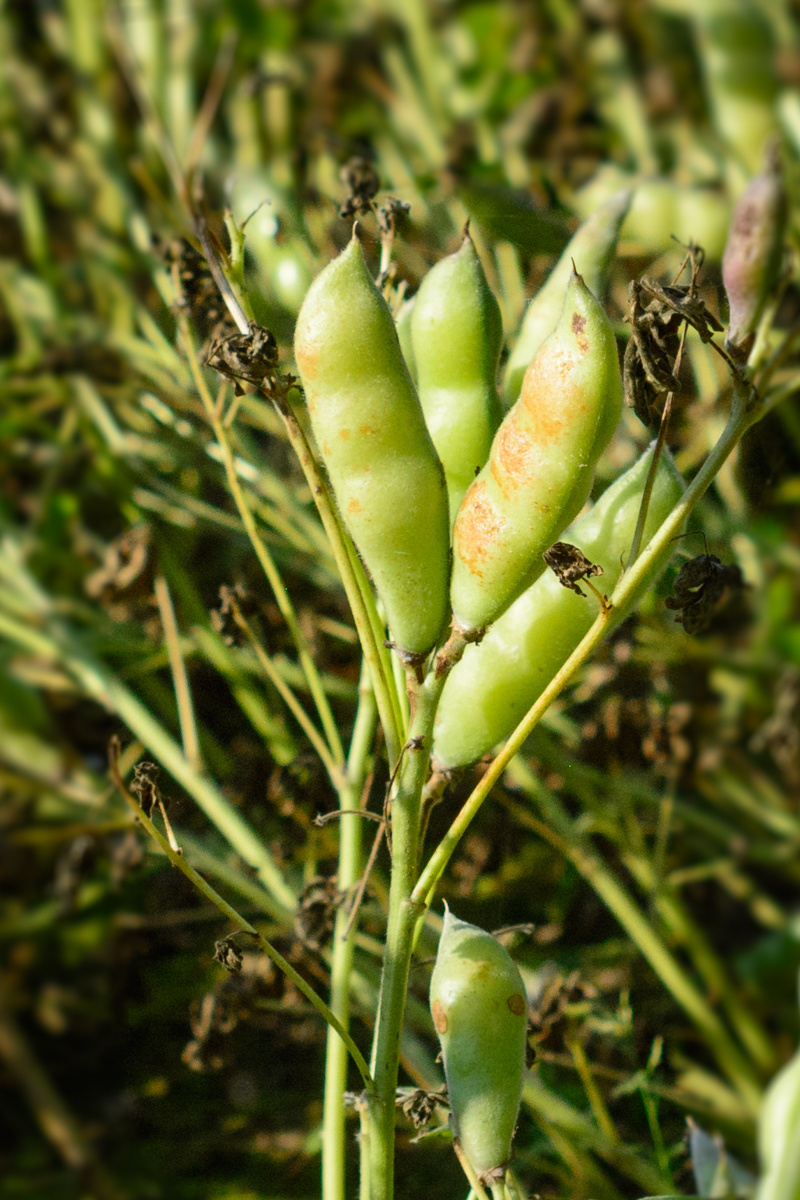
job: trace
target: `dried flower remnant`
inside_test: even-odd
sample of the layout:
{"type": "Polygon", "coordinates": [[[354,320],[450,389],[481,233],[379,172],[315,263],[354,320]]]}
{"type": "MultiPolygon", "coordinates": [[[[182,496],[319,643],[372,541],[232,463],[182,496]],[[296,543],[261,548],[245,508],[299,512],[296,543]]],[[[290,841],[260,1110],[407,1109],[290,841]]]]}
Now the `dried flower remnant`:
{"type": "Polygon", "coordinates": [[[268,387],[278,363],[278,351],[276,341],[271,331],[251,321],[247,334],[227,333],[214,340],[205,358],[206,364],[234,382],[235,393],[238,397],[243,394],[242,381],[268,387]]]}
{"type": "Polygon", "coordinates": [[[380,186],[379,178],[372,162],[364,156],[352,156],[340,169],[339,177],[348,194],[340,209],[340,216],[345,217],[360,215],[372,209],[372,201],[380,186]]]}
{"type": "Polygon", "coordinates": [[[629,310],[626,318],[632,328],[624,357],[623,376],[624,399],[627,406],[632,407],[642,423],[651,428],[659,425],[666,395],[681,391],[676,369],[681,347],[680,332],[684,322],[697,330],[703,342],[710,341],[714,332],[722,331],[722,326],[697,294],[697,279],[703,256],[697,247],[689,246],[689,257],[693,269],[689,286],[662,285],[645,276],[629,284],[629,310]]]}
{"type": "Polygon", "coordinates": [[[665,602],[667,608],[678,613],[676,620],[690,634],[700,633],[708,628],[714,615],[724,604],[730,592],[741,590],[745,585],[741,570],[737,564],[724,564],[714,555],[704,554],[684,563],[674,583],[674,596],[668,597],[665,602]]]}
{"type": "Polygon", "coordinates": [[[604,573],[601,565],[590,562],[578,547],[566,542],[557,542],[542,554],[545,561],[563,586],[582,596],[586,596],[578,585],[578,581],[587,579],[591,576],[599,576],[604,573]]]}

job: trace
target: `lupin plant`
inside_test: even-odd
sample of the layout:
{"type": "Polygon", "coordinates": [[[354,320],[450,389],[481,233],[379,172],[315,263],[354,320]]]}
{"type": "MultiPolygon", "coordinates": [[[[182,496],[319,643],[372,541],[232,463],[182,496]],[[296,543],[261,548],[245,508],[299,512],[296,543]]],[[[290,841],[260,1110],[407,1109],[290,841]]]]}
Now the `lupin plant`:
{"type": "MultiPolygon", "coordinates": [[[[687,487],[659,438],[580,518],[591,492],[595,468],[619,421],[623,390],[616,341],[603,308],[580,274],[580,254],[597,284],[603,280],[630,197],[619,195],[575,235],[544,290],[530,305],[517,344],[533,346],[518,397],[498,428],[499,311],[471,239],[433,267],[414,298],[388,306],[385,253],[377,283],[371,277],[357,224],[348,245],[315,277],[298,314],[293,349],[300,382],[278,370],[273,344],[245,315],[215,264],[242,333],[215,351],[212,363],[238,382],[264,381],[301,461],[334,551],[364,649],[363,679],[383,726],[391,773],[384,820],[393,855],[384,954],[371,1055],[358,1050],[348,1029],[354,918],[339,914],[332,951],[333,987],[328,1007],[249,924],[239,921],[295,980],[329,1022],[323,1149],[323,1200],[343,1200],[347,1055],[359,1066],[363,1089],[359,1097],[361,1194],[365,1200],[391,1200],[401,1040],[412,959],[420,938],[429,939],[428,911],[457,844],[519,748],[589,655],[653,587],[690,515],[743,433],[766,409],[753,383],[762,360],[743,361],[739,292],[752,293],[748,346],[783,235],[779,204],[762,205],[764,226],[745,248],[748,271],[726,269],[738,358],[716,345],[731,370],[732,408],[725,430],[687,487]],[[452,774],[493,749],[495,757],[436,847],[425,846],[429,812],[452,774]]],[[[455,1149],[478,1198],[514,1196],[513,1139],[523,1085],[528,1003],[523,979],[507,952],[489,933],[446,914],[430,991],[432,1022],[441,1042],[455,1149]]],[[[355,886],[361,861],[348,806],[363,774],[365,741],[372,727],[367,707],[357,721],[350,760],[321,748],[342,805],[343,850],[339,877],[355,886]]],[[[654,362],[677,345],[676,329],[684,319],[710,341],[717,325],[696,295],[694,274],[689,288],[660,289],[645,280],[636,295],[652,295],[666,333],[653,347],[654,362]]],[[[656,953],[613,890],[607,900],[689,1013],[704,1014],[707,1007],[666,951],[656,953]]],[[[728,1034],[708,1012],[706,1034],[723,1070],[752,1112],[758,1107],[758,1083],[728,1034]]],[[[635,332],[640,373],[657,406],[664,369],[649,365],[647,309],[640,298],[635,332]]],[[[738,254],[735,222],[726,264],[738,254]]]]}
{"type": "MultiPolygon", "coordinates": [[[[725,851],[702,862],[775,935],[791,940],[787,912],[751,885],[741,863],[780,864],[791,885],[798,820],[783,798],[764,808],[731,780],[736,805],[772,835],[753,839],[727,814],[691,813],[668,763],[664,795],[623,768],[602,772],[572,739],[593,734],[564,708],[628,660],[638,667],[672,649],[696,645],[690,637],[743,572],[705,551],[683,567],[666,602],[655,590],[671,556],[682,552],[693,512],[746,431],[797,389],[796,328],[773,328],[794,234],[776,154],[749,187],[780,113],[799,120],[795,88],[773,103],[791,61],[773,62],[790,8],[763,0],[654,0],[618,6],[620,21],[562,3],[499,6],[543,89],[553,46],[574,66],[580,26],[590,41],[574,124],[558,130],[562,148],[579,125],[579,153],[538,165],[532,202],[530,151],[548,125],[512,85],[483,103],[477,81],[497,51],[493,5],[358,6],[357,63],[386,106],[375,162],[412,203],[380,202],[376,166],[360,154],[343,173],[351,193],[334,217],[337,167],[326,137],[303,139],[333,95],[325,59],[280,52],[269,42],[312,36],[349,6],[221,5],[207,28],[245,27],[260,56],[245,73],[225,40],[216,63],[190,4],[131,0],[109,7],[115,57],[145,118],[141,138],[122,137],[150,206],[136,207],[135,187],[103,188],[112,146],[101,97],[125,90],[99,67],[103,7],[72,3],[0,9],[0,33],[46,26],[56,101],[63,101],[68,44],[78,65],[75,114],[63,107],[35,153],[47,69],[11,70],[0,116],[12,166],[3,209],[24,243],[24,266],[0,262],[4,342],[18,342],[2,383],[26,402],[7,422],[14,454],[26,461],[3,500],[0,575],[2,777],[45,788],[45,811],[63,781],[28,750],[7,761],[17,733],[7,717],[28,684],[89,700],[126,727],[135,744],[110,743],[111,779],[129,807],[125,815],[225,918],[213,978],[265,953],[327,1034],[321,1126],[322,1200],[343,1200],[357,1158],[361,1200],[393,1200],[397,1114],[413,1080],[433,1129],[427,1152],[457,1172],[451,1142],[476,1200],[519,1200],[525,1189],[555,1195],[541,1163],[580,1199],[672,1191],[675,1150],[661,1141],[657,1104],[716,1111],[744,1145],[758,1123],[761,1173],[756,1200],[800,1200],[797,1056],[786,1067],[739,983],[683,900],[677,822],[705,820],[725,851]],[[537,874],[545,842],[574,894],[599,898],[700,1048],[700,1062],[667,1040],[664,1085],[658,1044],[633,1076],[590,1061],[582,1038],[598,1034],[590,1019],[557,1008],[567,1052],[526,1071],[527,1017],[546,1026],[542,928],[511,958],[503,938],[442,911],[441,889],[461,916],[502,900],[514,877],[524,904],[549,912],[553,875],[537,874]],[[159,574],[152,588],[164,639],[116,640],[119,665],[104,657],[109,623],[79,627],[89,604],[66,605],[36,580],[39,529],[63,531],[90,556],[55,453],[87,425],[92,488],[111,478],[129,513],[152,512],[159,574]],[[209,719],[198,735],[186,658],[210,662],[267,748],[259,762],[291,765],[310,746],[336,809],[287,861],[211,777],[226,757],[209,719]],[[268,652],[239,587],[227,587],[213,622],[161,521],[187,535],[195,518],[248,537],[272,591],[271,631],[291,652],[268,652]],[[699,63],[707,100],[697,130],[671,99],[651,130],[626,53],[637,38],[653,111],[666,101],[638,9],[699,63]],[[453,857],[486,802],[533,838],[472,884],[453,857]],[[231,846],[230,857],[171,827],[151,764],[134,765],[141,746],[160,762],[231,846]],[[355,626],[297,609],[280,571],[296,552],[301,574],[333,598],[341,581],[355,626]],[[130,236],[161,297],[115,289],[113,237],[130,236]],[[643,1103],[655,1151],[627,1144],[603,1078],[643,1103]],[[28,470],[30,414],[51,439],[36,503],[13,490],[28,470]],[[196,261],[154,254],[150,222],[162,232],[179,215],[196,261]],[[457,132],[474,124],[482,184],[464,187],[457,132]],[[720,326],[696,281],[697,241],[706,249],[711,289],[721,259],[720,326]],[[193,115],[188,67],[195,37],[209,91],[193,115]],[[350,647],[346,670],[327,670],[318,631],[350,647]],[[98,323],[66,319],[84,285],[98,303],[98,323]],[[193,861],[252,906],[248,921],[195,870],[193,861]],[[114,328],[109,389],[92,339],[114,328]],[[669,424],[692,368],[700,400],[669,424]],[[224,194],[230,248],[205,206],[224,194]],[[62,242],[73,252],[63,295],[53,286],[62,242]],[[239,517],[207,499],[224,475],[239,517]],[[675,237],[687,245],[692,277],[674,276],[675,237]],[[631,639],[621,624],[642,601],[650,616],[631,639]],[[325,933],[312,929],[316,891],[325,891],[325,933]],[[76,215],[74,243],[58,206],[68,192],[76,215]],[[612,632],[619,635],[596,670],[583,670],[612,632]],[[641,279],[618,256],[655,258],[641,279]],[[608,149],[617,164],[582,183],[608,149]],[[292,125],[293,96],[303,94],[303,126],[292,125]],[[166,659],[177,702],[172,738],[166,659]],[[204,288],[208,321],[191,326],[204,288]],[[430,965],[430,1010],[419,1000],[430,965]],[[82,136],[65,154],[71,119],[82,136]]],[[[86,1151],[13,1039],[0,995],[0,1056],[26,1080],[55,1142],[86,1151]]],[[[82,763],[73,796],[106,812],[106,777],[82,763]]],[[[98,587],[117,586],[142,547],[132,537],[98,587]]],[[[36,1013],[57,1029],[61,1006],[44,991],[36,1013]]],[[[298,772],[304,822],[317,799],[298,772]]],[[[234,1195],[227,1184],[202,1180],[202,1195],[234,1195]]],[[[737,494],[726,471],[719,495],[737,494]]],[[[788,182],[797,164],[781,150],[788,182]]]]}
{"type": "MultiPolygon", "coordinates": [[[[442,874],[464,832],[519,747],[589,655],[654,584],[695,506],[743,433],[764,411],[752,381],[760,361],[739,365],[719,346],[732,371],[733,407],[723,435],[686,488],[660,439],[576,521],[591,492],[595,467],[619,421],[622,387],[616,343],[604,310],[580,274],[582,254],[595,281],[601,281],[630,198],[623,193],[579,230],[546,287],[528,311],[517,345],[533,346],[517,400],[491,438],[498,421],[499,312],[471,240],[432,268],[416,296],[400,306],[397,323],[385,298],[386,256],[377,285],[370,276],[357,228],[345,249],[316,277],[298,314],[294,348],[306,417],[293,380],[274,369],[268,383],[296,448],[333,544],[364,646],[366,669],[384,726],[391,776],[385,819],[393,853],[384,958],[371,1056],[361,1057],[346,1034],[347,1006],[341,1003],[352,965],[342,943],[334,942],[323,1156],[324,1200],[343,1196],[345,1044],[362,1072],[360,1165],[364,1198],[391,1199],[400,1047],[411,964],[442,874]],[[428,813],[451,773],[498,746],[502,747],[436,848],[425,846],[428,813]],[[545,565],[566,552],[567,566],[556,581],[545,565]],[[385,638],[402,669],[394,671],[379,643],[385,638]],[[451,552],[446,481],[455,517],[451,552]],[[603,576],[601,594],[588,577],[603,576]]],[[[516,1185],[508,1171],[524,1073],[526,995],[517,967],[492,936],[447,914],[431,984],[432,1019],[441,1041],[456,1150],[477,1195],[509,1196],[516,1185]]],[[[672,341],[657,344],[661,357],[676,344],[675,330],[684,318],[710,340],[716,324],[696,296],[691,288],[652,289],[672,341]]],[[[726,1033],[711,1023],[709,1035],[725,1071],[752,1107],[757,1104],[754,1079],[726,1033]]],[[[783,229],[760,236],[764,265],[751,265],[746,281],[767,278],[783,229]]],[[[635,332],[644,383],[648,383],[647,325],[641,303],[635,332]]],[[[687,984],[681,994],[689,1012],[700,1003],[687,984]]],[[[677,970],[660,957],[657,970],[677,970]]]]}

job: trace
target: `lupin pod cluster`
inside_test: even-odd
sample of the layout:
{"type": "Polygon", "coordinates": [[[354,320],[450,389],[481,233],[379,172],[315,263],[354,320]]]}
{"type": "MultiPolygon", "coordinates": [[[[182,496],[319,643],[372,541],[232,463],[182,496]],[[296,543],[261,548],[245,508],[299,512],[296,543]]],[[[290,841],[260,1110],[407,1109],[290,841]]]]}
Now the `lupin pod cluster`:
{"type": "Polygon", "coordinates": [[[487,281],[472,239],[466,231],[461,248],[456,253],[440,260],[426,275],[415,298],[410,317],[410,344],[420,401],[431,436],[445,470],[452,520],[477,470],[485,464],[502,415],[497,388],[497,374],[503,334],[500,309],[487,281]]]}
{"type": "Polygon", "coordinates": [[[430,987],[430,1007],[442,1050],[454,1136],[480,1181],[490,1183],[502,1179],[509,1157],[520,1104],[525,1063],[528,1007],[522,976],[505,948],[490,934],[453,916],[447,908],[430,987]]]}
{"type": "Polygon", "coordinates": [[[591,487],[596,463],[616,427],[621,409],[622,391],[616,344],[608,319],[579,274],[573,273],[568,285],[558,326],[537,352],[524,377],[520,396],[495,436],[488,461],[465,495],[454,526],[451,598],[454,620],[467,637],[493,622],[545,569],[541,556],[584,505],[591,487]]]}
{"type": "Polygon", "coordinates": [[[726,336],[726,344],[731,352],[745,358],[753,341],[758,322],[780,276],[788,211],[788,204],[777,150],[773,147],[768,154],[765,169],[748,186],[735,209],[722,262],[722,276],[729,303],[729,326],[726,336]]]}
{"type": "Polygon", "coordinates": [[[448,504],[443,470],[428,432],[414,386],[404,361],[391,312],[370,276],[355,232],[347,248],[322,271],[309,289],[298,317],[295,336],[295,358],[305,393],[314,436],[330,479],[339,510],[385,607],[390,632],[400,656],[417,660],[434,648],[448,617],[449,535],[448,504]]]}
{"type": "Polygon", "coordinates": [[[504,374],[505,403],[512,405],[518,397],[525,373],[533,357],[558,323],[574,263],[578,267],[587,286],[594,295],[600,296],[605,289],[610,265],[614,258],[621,226],[630,206],[633,193],[630,188],[623,188],[604,200],[579,228],[567,246],[546,282],[527,306],[518,337],[509,357],[504,374]]]}
{"type": "MultiPolygon", "coordinates": [[[[548,570],[493,624],[480,644],[469,646],[447,679],[438,710],[432,755],[441,769],[454,769],[476,761],[509,735],[585,635],[597,614],[597,603],[590,597],[583,598],[565,587],[548,570]]],[[[633,538],[652,455],[650,449],[609,487],[592,508],[566,531],[563,539],[579,547],[589,560],[604,568],[598,586],[609,593],[617,583],[633,538]]],[[[663,453],[656,475],[644,532],[645,545],[680,497],[683,483],[668,453],[663,453]]],[[[673,550],[671,546],[642,583],[642,591],[649,587],[673,550]]]]}

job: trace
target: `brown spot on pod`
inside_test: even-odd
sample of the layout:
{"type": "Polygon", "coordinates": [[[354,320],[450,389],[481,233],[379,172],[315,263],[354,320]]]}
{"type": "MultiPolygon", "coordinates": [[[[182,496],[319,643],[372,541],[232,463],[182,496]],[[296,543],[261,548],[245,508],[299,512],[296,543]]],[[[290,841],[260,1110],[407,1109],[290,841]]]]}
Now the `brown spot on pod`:
{"type": "Polygon", "coordinates": [[[441,1035],[447,1032],[448,1026],[448,1019],[443,1006],[437,998],[432,1005],[432,1015],[436,1031],[441,1035]]]}
{"type": "Polygon", "coordinates": [[[586,318],[577,312],[574,312],[571,321],[571,327],[579,347],[582,354],[586,354],[589,349],[589,342],[584,332],[586,324],[586,318]]]}
{"type": "Polygon", "coordinates": [[[512,1014],[519,1017],[525,1013],[526,1005],[525,999],[520,993],[514,993],[507,999],[507,1005],[512,1014]]]}
{"type": "Polygon", "coordinates": [[[490,470],[505,499],[510,499],[516,490],[529,484],[534,464],[531,460],[537,457],[536,450],[527,431],[520,427],[520,415],[518,411],[513,411],[504,422],[497,434],[490,461],[490,470]]]}
{"type": "Polygon", "coordinates": [[[472,484],[466,495],[458,514],[454,531],[454,538],[457,543],[459,556],[472,574],[482,577],[482,567],[507,521],[488,494],[485,481],[479,479],[472,484]]]}

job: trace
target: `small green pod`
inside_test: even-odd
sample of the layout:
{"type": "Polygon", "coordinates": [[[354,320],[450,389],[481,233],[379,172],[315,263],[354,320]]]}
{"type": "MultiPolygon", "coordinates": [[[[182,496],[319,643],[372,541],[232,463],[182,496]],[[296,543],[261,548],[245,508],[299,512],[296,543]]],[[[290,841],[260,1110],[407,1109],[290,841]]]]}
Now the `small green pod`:
{"type": "Polygon", "coordinates": [[[622,388],[615,340],[607,317],[579,275],[572,274],[558,326],[542,346],[528,368],[517,404],[506,416],[493,441],[489,461],[467,491],[456,518],[453,541],[452,608],[457,624],[467,635],[492,623],[544,570],[542,555],[580,510],[590,493],[596,462],[615,429],[621,412],[622,388]]]}
{"type": "Polygon", "coordinates": [[[467,233],[458,252],[440,260],[426,275],[415,298],[411,319],[411,339],[420,401],[431,436],[445,470],[452,520],[477,471],[485,464],[502,415],[497,388],[497,374],[503,334],[500,309],[487,281],[473,242],[467,233]]]}
{"type": "MultiPolygon", "coordinates": [[[[480,644],[469,646],[448,677],[437,713],[432,756],[441,769],[455,769],[477,760],[509,736],[587,632],[597,615],[597,603],[590,597],[583,598],[561,585],[553,573],[548,570],[493,624],[480,644]]],[[[616,585],[632,542],[652,455],[650,448],[604,492],[595,505],[563,534],[564,540],[579,547],[590,561],[601,565],[604,573],[597,586],[609,593],[616,585]]],[[[657,470],[643,537],[645,546],[682,494],[683,483],[668,452],[664,452],[657,470]]],[[[642,592],[649,588],[673,551],[672,544],[642,585],[642,592]]]]}
{"type": "Polygon", "coordinates": [[[729,303],[730,322],[726,337],[726,347],[739,357],[746,357],[754,338],[759,319],[780,275],[788,210],[787,198],[777,152],[771,151],[768,157],[764,171],[751,182],[736,206],[722,262],[722,276],[729,303]]]}
{"type": "Polygon", "coordinates": [[[391,312],[369,274],[358,239],[354,236],[347,248],[320,273],[307,293],[298,317],[295,335],[295,357],[305,392],[314,437],[329,475],[339,510],[383,602],[391,635],[402,658],[419,660],[433,648],[448,618],[449,524],[444,473],[425,424],[417,395],[402,355],[391,312]]]}
{"type": "Polygon", "coordinates": [[[453,1134],[481,1182],[490,1183],[502,1179],[508,1160],[519,1110],[525,1065],[528,1006],[521,974],[505,948],[486,931],[455,918],[446,907],[443,927],[430,986],[430,1003],[433,1020],[440,1041],[451,1109],[453,1134]]]}
{"type": "Polygon", "coordinates": [[[763,1098],[758,1124],[758,1146],[762,1172],[754,1200],[800,1200],[800,1050],[795,1055],[772,1080],[763,1098]]]}
{"type": "Polygon", "coordinates": [[[505,403],[510,406],[516,401],[528,366],[544,341],[555,329],[561,313],[564,295],[575,264],[593,295],[601,296],[604,292],[610,267],[615,255],[620,229],[630,206],[633,192],[629,186],[605,199],[577,230],[544,285],[530,302],[524,314],[519,334],[508,360],[504,374],[505,403]]]}

